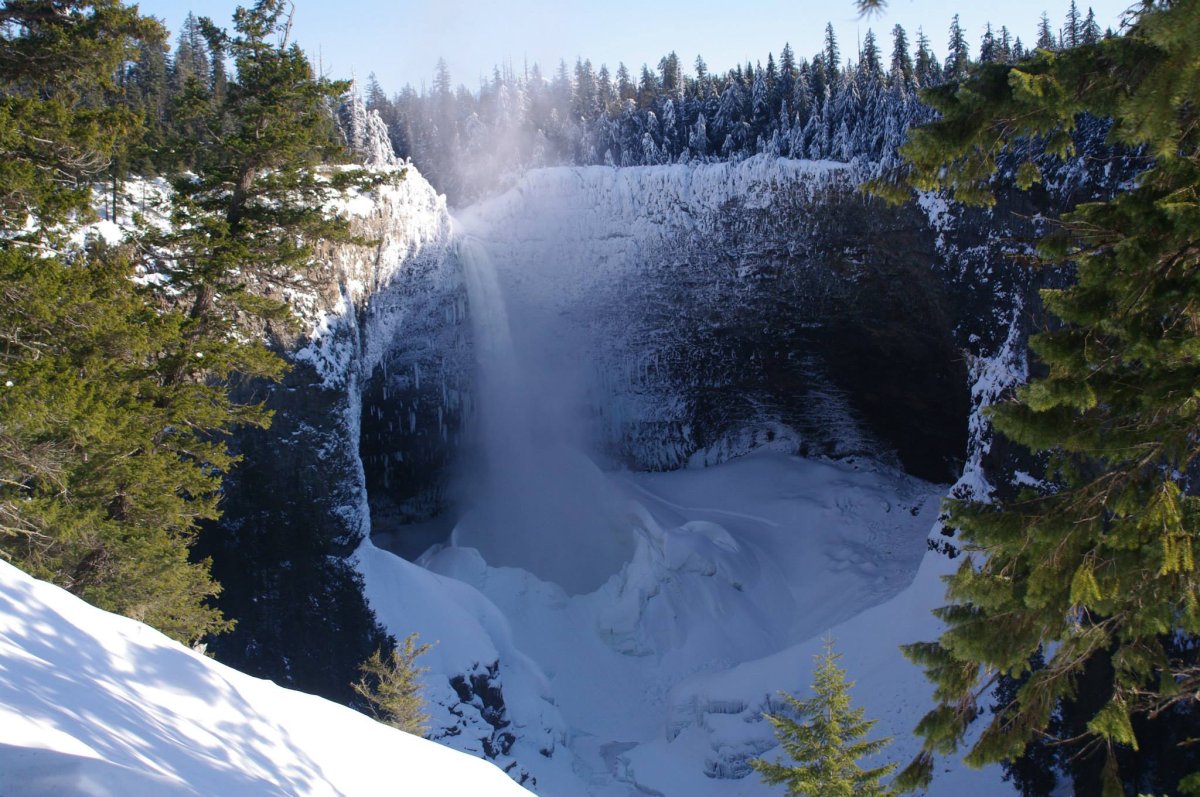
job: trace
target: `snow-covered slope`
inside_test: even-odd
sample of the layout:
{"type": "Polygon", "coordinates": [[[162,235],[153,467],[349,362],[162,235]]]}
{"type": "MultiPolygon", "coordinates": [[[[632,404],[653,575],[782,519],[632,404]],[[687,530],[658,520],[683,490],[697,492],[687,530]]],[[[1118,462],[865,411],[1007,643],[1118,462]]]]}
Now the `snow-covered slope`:
{"type": "Polygon", "coordinates": [[[391,792],[415,795],[513,795],[528,794],[492,765],[382,725],[350,709],[244,675],[184,647],[140,623],[101,611],[51,585],[33,579],[0,561],[0,793],[8,797],[71,795],[142,797],[353,795],[371,796],[391,792]]]}
{"type": "MultiPolygon", "coordinates": [[[[930,613],[943,596],[940,578],[956,564],[926,550],[926,535],[936,521],[940,489],[870,461],[815,461],[763,451],[719,466],[658,474],[614,473],[608,477],[622,497],[635,552],[630,562],[595,592],[574,596],[520,568],[489,566],[474,548],[438,547],[413,564],[367,543],[357,552],[372,607],[396,635],[418,631],[424,641],[435,642],[425,683],[435,706],[434,734],[456,729],[443,743],[502,761],[537,794],[568,797],[655,794],[671,797],[724,797],[774,794],[748,770],[748,758],[774,754],[771,730],[761,713],[779,707],[774,695],[783,690],[804,694],[822,635],[832,634],[852,676],[860,681],[854,699],[881,721],[877,733],[897,737],[888,759],[901,762],[917,751],[910,731],[927,702],[929,689],[918,669],[903,659],[898,645],[936,637],[937,623],[930,613]],[[463,701],[447,683],[463,672],[494,690],[490,704],[483,688],[463,701]],[[509,734],[502,756],[494,748],[502,734],[509,734]]],[[[947,761],[931,795],[1010,795],[996,768],[978,774],[947,761]]],[[[569,523],[560,532],[569,539],[574,530],[569,523]]]]}

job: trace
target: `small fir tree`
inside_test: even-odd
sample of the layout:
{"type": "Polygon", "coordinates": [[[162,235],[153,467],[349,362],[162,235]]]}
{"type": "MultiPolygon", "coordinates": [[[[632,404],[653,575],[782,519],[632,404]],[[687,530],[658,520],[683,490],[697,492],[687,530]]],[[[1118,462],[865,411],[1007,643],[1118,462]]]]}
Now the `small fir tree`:
{"type": "Polygon", "coordinates": [[[425,704],[419,679],[429,668],[417,666],[416,660],[431,648],[430,644],[417,644],[417,635],[414,631],[386,658],[381,650],[376,650],[360,667],[361,679],[352,685],[353,691],[363,699],[369,712],[379,721],[411,734],[424,736],[430,716],[425,712],[425,704]]]}
{"type": "Polygon", "coordinates": [[[782,696],[798,717],[767,714],[781,747],[795,763],[769,762],[763,759],[751,760],[751,765],[769,785],[786,785],[788,795],[807,795],[811,797],[889,797],[897,793],[881,782],[895,769],[894,763],[866,769],[860,763],[863,758],[877,754],[890,742],[890,738],[871,740],[865,738],[877,721],[866,719],[864,708],[852,708],[849,691],[855,684],[846,681],[844,670],[836,665],[840,655],[834,652],[832,640],[826,640],[824,652],[815,656],[816,666],[812,685],[813,697],[802,700],[786,693],[782,696]]]}

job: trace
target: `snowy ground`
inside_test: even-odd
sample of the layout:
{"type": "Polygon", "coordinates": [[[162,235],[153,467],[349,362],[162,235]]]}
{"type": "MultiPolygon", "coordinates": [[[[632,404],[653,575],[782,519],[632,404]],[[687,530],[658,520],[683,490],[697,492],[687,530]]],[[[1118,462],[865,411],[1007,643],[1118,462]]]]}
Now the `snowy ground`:
{"type": "MultiPolygon", "coordinates": [[[[944,490],[868,460],[829,463],[764,451],[714,468],[607,475],[622,498],[635,551],[632,560],[596,591],[576,596],[515,567],[489,567],[473,548],[442,547],[431,550],[414,565],[366,543],[359,552],[370,601],[390,630],[399,635],[415,630],[438,645],[431,655],[431,698],[452,701],[441,674],[471,671],[499,659],[509,715],[519,739],[512,754],[538,780],[533,790],[542,795],[654,795],[689,797],[771,794],[746,767],[747,757],[774,754],[771,732],[761,715],[778,691],[805,691],[821,637],[831,632],[858,687],[854,697],[880,720],[879,732],[898,736],[889,757],[902,763],[917,750],[910,730],[927,705],[929,690],[918,669],[903,660],[897,645],[936,636],[936,623],[928,612],[942,600],[940,576],[954,565],[940,556],[924,554],[944,490]]],[[[1011,794],[995,769],[978,774],[948,763],[932,794],[1011,794]]],[[[448,741],[471,750],[469,738],[448,741]]]]}
{"type": "Polygon", "coordinates": [[[31,578],[0,561],[0,793],[6,797],[76,796],[103,797],[206,797],[332,795],[509,795],[528,794],[492,765],[382,725],[350,709],[244,675],[173,642],[147,626],[94,608],[58,588],[31,578]]]}

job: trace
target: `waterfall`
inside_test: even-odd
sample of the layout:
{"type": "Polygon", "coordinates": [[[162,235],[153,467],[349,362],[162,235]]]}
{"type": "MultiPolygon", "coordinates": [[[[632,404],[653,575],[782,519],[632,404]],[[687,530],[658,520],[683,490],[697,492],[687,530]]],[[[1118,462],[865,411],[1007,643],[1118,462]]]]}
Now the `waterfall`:
{"type": "Polygon", "coordinates": [[[465,511],[451,538],[456,545],[476,548],[490,565],[520,567],[575,594],[594,590],[631,558],[634,540],[624,517],[625,503],[605,475],[571,439],[568,424],[554,422],[565,414],[551,403],[570,392],[546,390],[557,379],[570,378],[535,353],[524,356],[514,343],[513,330],[496,269],[480,241],[464,235],[457,250],[467,292],[477,368],[477,457],[464,490],[465,511]]]}

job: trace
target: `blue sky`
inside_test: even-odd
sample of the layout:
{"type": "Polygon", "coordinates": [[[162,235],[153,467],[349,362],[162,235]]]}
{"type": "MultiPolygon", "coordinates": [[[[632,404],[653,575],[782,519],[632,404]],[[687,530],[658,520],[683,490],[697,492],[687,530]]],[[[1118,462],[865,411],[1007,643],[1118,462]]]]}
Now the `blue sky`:
{"type": "MultiPolygon", "coordinates": [[[[723,71],[749,59],[760,60],[789,42],[798,55],[808,57],[820,48],[826,22],[833,22],[844,57],[856,53],[859,38],[872,28],[886,53],[890,50],[890,31],[897,22],[906,27],[911,42],[921,25],[941,58],[951,17],[957,12],[974,48],[989,20],[997,30],[1003,24],[1029,44],[1035,38],[1037,23],[1044,9],[1056,27],[1062,24],[1069,0],[1008,0],[996,5],[978,0],[892,0],[886,13],[859,20],[852,0],[760,0],[746,4],[717,0],[593,0],[584,4],[575,0],[335,0],[296,0],[294,35],[315,63],[319,57],[328,76],[364,78],[373,71],[389,94],[406,84],[429,84],[437,58],[445,57],[455,83],[475,88],[496,64],[509,63],[519,72],[525,63],[540,63],[544,73],[551,73],[561,58],[572,64],[578,55],[613,69],[623,60],[635,76],[643,62],[655,66],[662,55],[674,49],[689,68],[699,53],[713,70],[723,71]]],[[[142,12],[163,18],[174,35],[189,10],[228,25],[237,2],[233,0],[141,0],[142,12]]],[[[1102,27],[1117,27],[1122,12],[1133,0],[1077,0],[1084,11],[1090,5],[1102,27]]]]}

